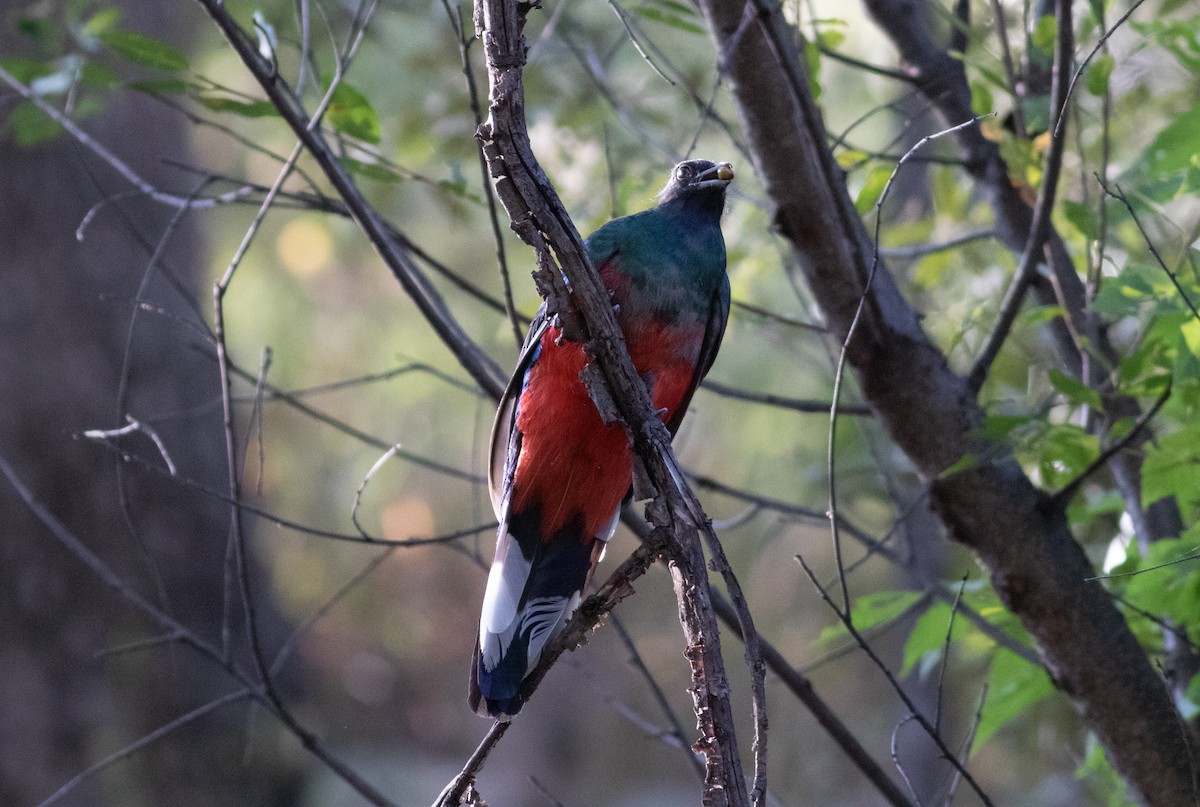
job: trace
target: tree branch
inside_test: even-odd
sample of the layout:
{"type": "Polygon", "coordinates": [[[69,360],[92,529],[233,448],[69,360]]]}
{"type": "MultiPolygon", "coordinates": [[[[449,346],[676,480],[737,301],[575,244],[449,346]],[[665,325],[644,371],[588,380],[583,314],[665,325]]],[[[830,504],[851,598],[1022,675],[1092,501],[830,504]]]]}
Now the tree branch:
{"type": "MultiPolygon", "coordinates": [[[[737,749],[728,687],[720,653],[719,630],[711,605],[707,572],[696,534],[703,534],[713,552],[720,552],[710,524],[687,484],[670,445],[670,435],[650,404],[648,392],[630,360],[607,293],[589,261],[582,240],[532,152],[526,130],[522,76],[525,53],[522,31],[525,17],[532,6],[508,0],[478,0],[475,23],[481,34],[489,70],[489,119],[478,132],[499,195],[519,236],[537,250],[539,287],[553,316],[559,317],[565,337],[585,344],[631,437],[634,449],[656,491],[646,512],[666,543],[693,671],[693,694],[698,723],[704,735],[697,746],[707,759],[705,804],[759,804],[766,795],[765,753],[766,725],[762,663],[756,656],[756,633],[747,610],[738,614],[748,639],[746,646],[751,671],[755,719],[755,778],[752,793],[747,793],[737,749]],[[555,263],[551,247],[562,266],[555,263]]],[[[736,580],[726,573],[726,582],[736,587],[736,580]]]]}
{"type": "Polygon", "coordinates": [[[179,641],[191,647],[232,676],[266,709],[291,731],[304,748],[320,760],[375,807],[394,807],[393,803],[367,782],[352,768],[329,752],[318,738],[297,721],[295,717],[279,703],[268,698],[261,687],[223,653],[221,649],[210,643],[152,603],[130,586],[107,564],[72,533],[47,509],[35,497],[4,458],[0,456],[0,472],[37,518],[66,550],[84,564],[110,589],[167,633],[177,636],[179,641]]]}
{"type": "Polygon", "coordinates": [[[387,225],[366,199],[342,166],[316,121],[311,118],[292,89],[283,79],[270,61],[259,54],[255,40],[238,25],[221,0],[197,0],[213,20],[277,110],[319,165],[370,242],[438,335],[479,386],[497,398],[504,392],[503,374],[496,365],[466,334],[450,313],[443,300],[400,245],[389,234],[387,225]]]}
{"type": "MultiPolygon", "coordinates": [[[[1141,647],[1103,590],[1090,581],[1091,567],[1060,512],[1046,512],[1045,499],[1011,458],[1000,457],[946,477],[941,473],[969,451],[984,457],[974,429],[983,417],[968,386],[921,330],[916,314],[899,293],[889,272],[881,266],[874,280],[864,320],[848,350],[848,360],[857,373],[863,393],[896,442],[930,486],[932,504],[954,538],[975,551],[1002,599],[1031,633],[1057,685],[1071,697],[1108,750],[1117,768],[1154,804],[1189,803],[1193,793],[1187,745],[1172,704],[1141,647]]],[[[712,29],[758,171],[776,208],[775,221],[796,250],[812,290],[836,339],[844,337],[863,293],[871,249],[828,149],[821,117],[812,100],[787,22],[773,0],[753,0],[749,7],[733,0],[701,0],[700,6],[712,29]],[[742,26],[748,12],[757,24],[742,26]]],[[[872,10],[884,7],[911,29],[919,16],[912,2],[895,3],[871,2],[872,10]]],[[[942,74],[926,76],[940,88],[956,88],[962,64],[948,59],[942,74]]],[[[964,115],[948,116],[951,121],[970,118],[969,101],[964,115]]]]}

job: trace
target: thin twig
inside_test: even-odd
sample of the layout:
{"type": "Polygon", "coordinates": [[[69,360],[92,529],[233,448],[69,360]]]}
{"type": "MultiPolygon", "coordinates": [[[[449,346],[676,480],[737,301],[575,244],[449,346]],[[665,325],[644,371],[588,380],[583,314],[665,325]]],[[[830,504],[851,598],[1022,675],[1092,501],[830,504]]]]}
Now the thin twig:
{"type": "MultiPolygon", "coordinates": [[[[847,727],[815,690],[810,679],[794,666],[767,640],[760,639],[761,649],[765,663],[781,682],[809,711],[822,727],[884,799],[894,807],[911,807],[909,800],[847,727]]],[[[723,622],[740,638],[741,634],[733,607],[718,593],[714,593],[713,605],[723,622]]]]}
{"type": "Polygon", "coordinates": [[[876,667],[880,670],[901,701],[948,761],[957,769],[979,797],[982,802],[989,807],[994,807],[993,803],[970,773],[957,759],[947,746],[936,729],[921,712],[887,666],[870,645],[861,635],[845,613],[841,611],[804,560],[801,555],[795,557],[826,604],[831,608],[850,634],[860,645],[876,667]]]}
{"type": "Polygon", "coordinates": [[[96,651],[92,657],[98,660],[143,650],[156,648],[179,641],[181,637],[178,633],[172,632],[164,635],[128,642],[115,646],[96,651]]]}
{"type": "MultiPolygon", "coordinates": [[[[283,390],[267,382],[264,387],[271,398],[283,402],[292,408],[365,444],[385,451],[396,447],[395,456],[441,474],[477,484],[483,483],[484,479],[481,475],[452,466],[398,447],[393,443],[377,438],[299,400],[297,393],[283,390]]],[[[254,381],[254,376],[243,370],[230,360],[229,371],[245,380],[254,381]]]]}
{"type": "Polygon", "coordinates": [[[637,52],[656,74],[670,85],[675,87],[675,82],[661,70],[642,46],[631,23],[627,18],[622,8],[613,0],[606,0],[622,24],[627,34],[631,43],[637,52]]]}
{"type": "MultiPolygon", "coordinates": [[[[1146,0],[1136,0],[1119,19],[1100,37],[1095,45],[1085,58],[1081,61],[1071,78],[1067,88],[1064,103],[1069,100],[1072,95],[1077,82],[1094,56],[1105,44],[1108,40],[1146,0]]],[[[1055,137],[1059,137],[1064,117],[1060,115],[1054,127],[1053,132],[1055,137]]]]}
{"type": "MultiPolygon", "coordinates": [[[[359,532],[352,533],[323,529],[302,524],[279,516],[253,504],[243,501],[241,507],[244,513],[258,517],[276,526],[314,537],[352,543],[385,546],[420,546],[446,543],[496,529],[497,523],[492,521],[429,537],[417,537],[405,539],[388,539],[359,532]]],[[[136,455],[125,453],[108,440],[100,444],[117,453],[124,462],[135,465],[142,470],[159,475],[188,489],[225,504],[233,504],[233,499],[226,492],[218,491],[195,479],[181,474],[171,475],[164,469],[136,455]]]]}
{"type": "Polygon", "coordinates": [[[1016,138],[1023,139],[1027,136],[1023,106],[1024,100],[1024,93],[1015,69],[1007,33],[1007,25],[1001,0],[992,0],[991,4],[995,17],[997,37],[1001,46],[1002,61],[1009,90],[1014,100],[1012,108],[1012,117],[1016,138]]]}
{"type": "Polygon", "coordinates": [[[875,231],[873,241],[874,253],[869,271],[853,317],[842,341],[835,373],[827,443],[828,511],[844,613],[850,618],[851,612],[850,598],[842,555],[836,493],[835,454],[836,428],[839,410],[840,394],[849,348],[870,297],[871,286],[880,263],[879,242],[883,206],[901,168],[912,154],[929,142],[977,123],[983,116],[979,116],[924,137],[910,148],[893,169],[875,205],[875,231]]]}
{"type": "MultiPolygon", "coordinates": [[[[224,316],[224,298],[239,266],[254,239],[275,195],[288,177],[291,167],[302,153],[302,145],[298,143],[280,171],[272,188],[265,197],[258,213],[252,221],[220,280],[213,286],[214,330],[220,379],[227,481],[230,499],[229,555],[233,562],[226,565],[226,591],[231,589],[231,580],[236,578],[239,588],[245,633],[261,684],[268,699],[278,708],[283,708],[267,667],[256,617],[256,608],[250,580],[250,565],[247,558],[246,538],[242,522],[240,465],[237,452],[237,436],[234,418],[224,316]]],[[[227,595],[223,625],[223,637],[228,637],[228,615],[233,602],[227,595]]],[[[224,645],[227,651],[230,645],[225,640],[224,645]]]]}
{"type": "Polygon", "coordinates": [[[683,730],[661,687],[643,660],[632,638],[618,617],[614,615],[609,622],[630,654],[629,662],[645,681],[652,696],[670,727],[668,734],[673,738],[686,755],[689,764],[702,781],[704,776],[704,767],[690,747],[683,730]]]}
{"type": "Polygon", "coordinates": [[[119,437],[138,432],[145,434],[155,445],[166,466],[167,473],[173,476],[177,474],[177,469],[168,452],[162,440],[153,428],[130,415],[126,414],[127,425],[121,428],[106,430],[86,430],[79,435],[87,439],[103,441],[114,440],[119,437]]]}
{"type": "Polygon", "coordinates": [[[350,516],[352,523],[363,537],[370,537],[358,521],[357,514],[362,499],[362,495],[371,477],[393,456],[401,446],[397,445],[388,449],[371,467],[361,481],[356,490],[350,516]]]}
{"type": "Polygon", "coordinates": [[[805,47],[811,47],[816,46],[821,54],[860,70],[889,78],[908,84],[912,84],[916,81],[911,74],[903,71],[866,62],[847,55],[819,43],[806,42],[805,47]]]}
{"type": "Polygon", "coordinates": [[[1106,194],[1120,201],[1126,208],[1139,232],[1142,236],[1149,250],[1162,270],[1166,273],[1188,308],[1196,319],[1200,321],[1200,311],[1190,298],[1180,283],[1176,274],[1169,269],[1141,223],[1133,206],[1118,184],[1114,183],[1115,191],[1110,188],[1103,178],[1097,175],[1097,180],[1106,194]]]}
{"type": "Polygon", "coordinates": [[[934,726],[940,733],[941,725],[945,677],[948,668],[950,651],[955,619],[959,611],[965,585],[969,575],[964,575],[957,589],[949,617],[946,635],[944,642],[937,686],[936,703],[934,726]]]}
{"type": "Polygon", "coordinates": [[[497,366],[466,334],[449,313],[445,303],[415,266],[403,246],[394,239],[380,216],[366,200],[292,90],[257,51],[254,41],[234,20],[222,0],[197,0],[216,24],[275,107],[321,168],[351,214],[378,253],[438,335],[481,388],[498,398],[504,390],[503,375],[497,366]]]}
{"type": "Polygon", "coordinates": [[[346,764],[332,754],[316,736],[302,726],[290,712],[266,698],[261,688],[216,646],[210,643],[149,601],[121,578],[114,570],[63,525],[33,494],[24,484],[4,457],[0,455],[0,470],[26,505],[62,546],[84,564],[109,588],[166,632],[179,635],[179,641],[190,646],[231,675],[295,735],[303,747],[320,760],[375,807],[396,807],[390,801],[346,764]]]}
{"type": "Polygon", "coordinates": [[[828,329],[821,325],[805,322],[779,314],[762,307],[743,301],[734,299],[732,303],[732,308],[749,312],[765,319],[799,329],[806,330],[822,334],[828,333],[828,329]]]}
{"type": "MultiPolygon", "coordinates": [[[[831,404],[826,401],[794,398],[767,393],[754,393],[707,379],[701,385],[701,389],[721,396],[804,413],[827,414],[831,408],[831,404]]],[[[842,415],[856,417],[871,417],[874,413],[864,404],[842,404],[837,409],[842,415]]]]}
{"type": "MultiPolygon", "coordinates": [[[[208,208],[227,203],[244,194],[244,189],[210,198],[195,198],[162,191],[143,178],[126,163],[76,125],[71,119],[46,102],[43,98],[0,66],[0,81],[2,81],[58,124],[73,138],[118,173],[139,192],[154,201],[176,208],[208,208]]],[[[84,219],[77,234],[81,236],[96,207],[84,219]]]]}
{"type": "Polygon", "coordinates": [[[458,807],[462,802],[462,796],[474,783],[475,777],[492,750],[511,725],[510,721],[495,721],[476,749],[468,759],[460,773],[450,782],[433,803],[432,807],[458,807]]]}
{"type": "Polygon", "coordinates": [[[1073,37],[1070,3],[1066,0],[1056,0],[1059,8],[1052,90],[1052,111],[1055,135],[1051,138],[1044,162],[1042,181],[1034,207],[1029,233],[1011,283],[1000,306],[1000,312],[967,376],[968,385],[973,394],[978,394],[1015,321],[1051,232],[1050,225],[1064,150],[1064,136],[1059,124],[1066,117],[1068,96],[1066,74],[1070,65],[1073,37]]]}
{"type": "Polygon", "coordinates": [[[1066,506],[1083,483],[1094,473],[1107,464],[1109,460],[1132,443],[1168,400],[1172,391],[1172,384],[1169,378],[1165,388],[1151,408],[1141,414],[1127,433],[1104,449],[1089,465],[1065,486],[1051,495],[1046,504],[1050,507],[1066,506]]]}
{"type": "MultiPolygon", "coordinates": [[[[521,318],[515,308],[504,240],[494,191],[488,170],[486,158],[481,148],[476,148],[481,177],[481,184],[486,200],[499,272],[501,277],[504,300],[504,310],[509,320],[518,350],[525,341],[521,318]]],[[[459,8],[450,6],[450,0],[442,0],[442,5],[448,16],[458,44],[461,64],[467,87],[469,100],[476,127],[480,126],[484,120],[474,73],[470,63],[469,48],[473,40],[468,37],[459,8]]]]}
{"type": "Polygon", "coordinates": [[[899,757],[898,741],[901,728],[907,723],[915,719],[915,715],[909,713],[893,727],[890,738],[889,750],[894,766],[907,787],[916,807],[924,807],[919,796],[899,757]]]}
{"type": "Polygon", "coordinates": [[[951,250],[972,242],[995,237],[995,229],[990,227],[971,231],[940,242],[921,244],[915,244],[890,248],[884,247],[880,248],[880,255],[885,258],[914,259],[945,251],[951,250]]]}
{"type": "MultiPolygon", "coordinates": [[[[959,757],[961,764],[965,767],[968,761],[978,728],[981,723],[989,685],[985,682],[981,690],[976,709],[968,732],[963,744],[959,757]]],[[[950,807],[956,794],[958,786],[962,779],[958,769],[953,769],[952,778],[944,805],[950,807]]]]}
{"type": "Polygon", "coordinates": [[[302,637],[321,619],[326,615],[343,599],[378,568],[395,552],[398,547],[393,546],[379,552],[355,574],[340,587],[315,611],[306,619],[295,627],[280,647],[270,665],[270,673],[277,674],[289,658],[302,637]]]}
{"type": "Polygon", "coordinates": [[[263,346],[259,372],[256,381],[246,438],[246,443],[243,447],[243,457],[242,478],[245,479],[245,464],[249,455],[249,441],[254,435],[257,451],[257,463],[255,485],[255,494],[261,498],[263,480],[265,473],[265,430],[263,396],[266,377],[272,360],[272,352],[269,346],[263,346]]]}
{"type": "Polygon", "coordinates": [[[76,775],[43,801],[37,807],[49,807],[57,802],[89,777],[134,754],[174,731],[225,706],[247,698],[252,695],[251,691],[243,688],[215,699],[176,718],[143,736],[134,742],[98,761],[76,775]]]}

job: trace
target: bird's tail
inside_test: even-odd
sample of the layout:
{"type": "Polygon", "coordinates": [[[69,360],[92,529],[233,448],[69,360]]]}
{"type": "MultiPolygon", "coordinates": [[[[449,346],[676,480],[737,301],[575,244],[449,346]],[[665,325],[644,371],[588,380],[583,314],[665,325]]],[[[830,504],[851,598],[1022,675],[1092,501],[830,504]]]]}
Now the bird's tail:
{"type": "Polygon", "coordinates": [[[534,514],[515,514],[500,525],[496,555],[488,579],[469,685],[470,706],[479,714],[505,720],[516,714],[523,704],[522,683],[537,664],[547,643],[560,631],[578,604],[606,541],[582,535],[580,520],[566,524],[546,541],[539,537],[540,519],[534,514]]]}

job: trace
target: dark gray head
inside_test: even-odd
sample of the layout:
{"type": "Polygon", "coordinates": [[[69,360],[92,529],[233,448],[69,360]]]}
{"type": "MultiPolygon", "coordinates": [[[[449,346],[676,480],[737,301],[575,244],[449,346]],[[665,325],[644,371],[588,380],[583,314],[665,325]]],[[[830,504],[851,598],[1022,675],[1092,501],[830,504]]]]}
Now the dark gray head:
{"type": "Polygon", "coordinates": [[[723,206],[725,190],[735,176],[730,163],[714,163],[709,160],[687,160],[676,165],[672,171],[669,182],[659,195],[659,205],[678,199],[695,200],[702,207],[716,206],[718,213],[723,206]]]}

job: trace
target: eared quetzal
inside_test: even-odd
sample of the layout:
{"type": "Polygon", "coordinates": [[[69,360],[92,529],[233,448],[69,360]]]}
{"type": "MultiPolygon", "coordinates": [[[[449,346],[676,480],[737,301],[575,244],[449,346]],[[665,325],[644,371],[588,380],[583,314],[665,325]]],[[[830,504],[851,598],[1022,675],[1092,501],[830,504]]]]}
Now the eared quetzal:
{"type": "MultiPolygon", "coordinates": [[[[501,401],[491,437],[489,487],[499,526],[495,557],[487,583],[470,683],[470,706],[481,714],[507,720],[522,708],[521,684],[538,661],[547,642],[566,624],[615,529],[621,501],[631,486],[633,459],[627,435],[619,423],[604,423],[579,376],[589,359],[581,344],[565,341],[543,308],[534,319],[512,378],[501,401]]],[[[656,207],[608,222],[585,241],[588,253],[610,295],[634,365],[648,386],[653,404],[672,434],[677,431],[693,394],[716,357],[731,306],[725,247],[720,225],[726,189],[734,176],[731,165],[692,159],[676,165],[656,207]]]]}

